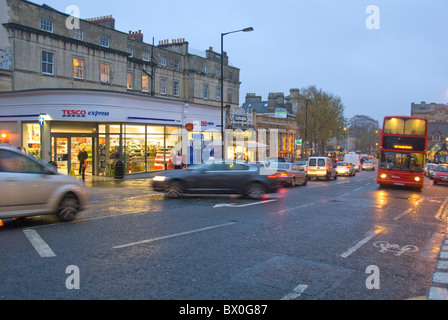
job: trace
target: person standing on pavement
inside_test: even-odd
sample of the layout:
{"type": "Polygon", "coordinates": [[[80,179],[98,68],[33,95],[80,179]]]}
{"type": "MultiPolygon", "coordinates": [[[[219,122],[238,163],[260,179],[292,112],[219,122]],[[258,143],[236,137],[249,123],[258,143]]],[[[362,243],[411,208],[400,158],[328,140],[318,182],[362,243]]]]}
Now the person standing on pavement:
{"type": "Polygon", "coordinates": [[[80,163],[79,170],[79,175],[82,175],[82,179],[85,180],[85,172],[87,165],[88,154],[87,153],[85,150],[85,148],[82,148],[78,155],[78,159],[80,163]]]}

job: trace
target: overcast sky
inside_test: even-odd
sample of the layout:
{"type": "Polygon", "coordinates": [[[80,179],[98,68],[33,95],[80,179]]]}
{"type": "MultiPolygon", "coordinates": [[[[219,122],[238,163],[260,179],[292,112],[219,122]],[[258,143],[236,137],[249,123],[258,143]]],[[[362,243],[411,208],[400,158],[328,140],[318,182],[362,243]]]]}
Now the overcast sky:
{"type": "Polygon", "coordinates": [[[228,53],[231,64],[240,69],[240,105],[244,102],[246,93],[255,93],[267,101],[268,92],[284,92],[287,96],[291,88],[303,88],[313,85],[340,97],[345,107],[345,117],[350,118],[359,114],[366,115],[380,122],[385,115],[410,115],[410,103],[433,102],[446,104],[448,99],[448,25],[447,20],[448,0],[228,0],[224,1],[210,0],[120,0],[49,0],[43,1],[32,0],[39,4],[46,4],[62,12],[70,5],[78,5],[82,19],[110,15],[116,19],[116,29],[124,32],[142,30],[145,43],[152,43],[153,36],[156,46],[159,40],[185,38],[190,48],[204,51],[210,47],[220,53],[220,34],[253,26],[254,32],[230,34],[224,37],[224,50],[228,53]],[[378,10],[365,10],[372,4],[378,10]]]}

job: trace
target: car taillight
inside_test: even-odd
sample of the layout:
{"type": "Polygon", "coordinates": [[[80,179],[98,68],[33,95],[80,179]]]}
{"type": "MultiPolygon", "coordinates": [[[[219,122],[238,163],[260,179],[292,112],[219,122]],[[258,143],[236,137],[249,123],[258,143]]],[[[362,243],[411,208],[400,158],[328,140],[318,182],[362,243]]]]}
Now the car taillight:
{"type": "Polygon", "coordinates": [[[350,169],[350,166],[347,166],[347,169],[350,169]]]}
{"type": "Polygon", "coordinates": [[[278,172],[272,175],[268,175],[268,178],[273,178],[286,177],[288,176],[288,173],[284,172],[280,173],[278,172]]]}

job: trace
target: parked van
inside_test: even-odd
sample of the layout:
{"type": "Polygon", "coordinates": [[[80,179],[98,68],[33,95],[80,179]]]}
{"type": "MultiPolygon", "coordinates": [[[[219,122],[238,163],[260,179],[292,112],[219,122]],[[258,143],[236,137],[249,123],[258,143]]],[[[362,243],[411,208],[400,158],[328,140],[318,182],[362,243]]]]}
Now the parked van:
{"type": "Polygon", "coordinates": [[[337,179],[337,173],[335,168],[334,168],[332,160],[328,157],[318,156],[313,156],[308,159],[308,166],[307,177],[309,181],[313,178],[326,178],[328,181],[331,178],[337,179]]]}
{"type": "Polygon", "coordinates": [[[345,153],[344,160],[353,164],[356,172],[359,172],[361,169],[361,158],[359,154],[352,152],[350,152],[346,154],[345,153]]]}

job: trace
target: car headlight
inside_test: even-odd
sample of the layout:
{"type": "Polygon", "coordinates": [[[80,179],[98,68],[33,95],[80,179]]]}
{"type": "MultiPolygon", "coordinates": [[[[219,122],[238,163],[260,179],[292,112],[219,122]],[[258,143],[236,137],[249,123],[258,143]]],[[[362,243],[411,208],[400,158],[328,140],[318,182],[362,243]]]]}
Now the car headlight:
{"type": "Polygon", "coordinates": [[[166,179],[166,177],[164,176],[155,176],[153,179],[153,181],[165,181],[166,179]]]}

